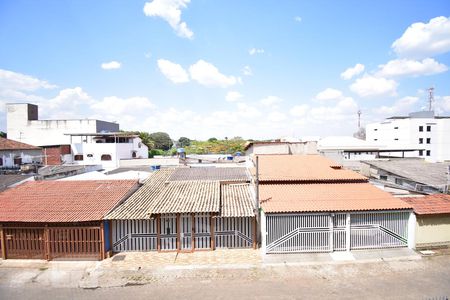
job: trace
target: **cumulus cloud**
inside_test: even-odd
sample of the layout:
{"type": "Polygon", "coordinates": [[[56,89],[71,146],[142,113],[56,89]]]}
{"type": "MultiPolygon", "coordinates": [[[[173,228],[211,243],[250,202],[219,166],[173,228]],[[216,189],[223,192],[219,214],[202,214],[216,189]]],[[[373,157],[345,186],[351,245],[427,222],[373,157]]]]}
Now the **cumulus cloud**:
{"type": "Polygon", "coordinates": [[[276,122],[274,123],[285,121],[287,118],[285,114],[277,111],[269,113],[268,118],[269,121],[272,122],[276,122]]]}
{"type": "Polygon", "coordinates": [[[305,104],[301,105],[297,105],[291,108],[289,112],[292,116],[297,117],[304,117],[307,113],[309,109],[309,105],[305,104]]]}
{"type": "Polygon", "coordinates": [[[19,73],[7,70],[0,69],[0,91],[34,91],[40,89],[51,89],[56,88],[56,85],[51,84],[44,80],[38,79],[32,76],[19,73]]]}
{"type": "Polygon", "coordinates": [[[242,94],[236,91],[229,91],[226,95],[226,101],[231,102],[235,102],[240,100],[243,96],[242,94]]]}
{"type": "Polygon", "coordinates": [[[401,37],[392,43],[392,48],[399,56],[403,57],[422,58],[444,53],[450,51],[450,18],[442,16],[431,19],[428,23],[417,22],[408,27],[401,37]]]}
{"type": "Polygon", "coordinates": [[[186,8],[188,3],[190,3],[190,0],[152,0],[154,1],[145,3],[143,10],[146,16],[159,17],[165,20],[174,29],[178,36],[185,38],[192,39],[194,34],[188,27],[186,23],[181,20],[181,9],[186,8]]]}
{"type": "Polygon", "coordinates": [[[228,76],[221,73],[220,72],[217,67],[210,63],[203,60],[199,60],[194,64],[189,67],[189,71],[191,78],[199,83],[199,84],[210,87],[217,87],[226,88],[234,85],[238,83],[239,79],[233,76],[228,76]]]}
{"type": "Polygon", "coordinates": [[[312,123],[317,123],[322,124],[329,121],[337,121],[350,120],[352,116],[354,116],[358,108],[357,103],[350,97],[345,97],[333,105],[324,105],[316,107],[311,108],[308,113],[308,120],[312,123]]]}
{"type": "Polygon", "coordinates": [[[107,70],[120,69],[121,67],[121,63],[117,61],[112,61],[110,62],[102,63],[101,66],[102,69],[107,70]]]}
{"type": "Polygon", "coordinates": [[[273,107],[278,106],[276,105],[280,103],[284,100],[276,96],[268,96],[260,100],[260,103],[265,106],[268,107],[273,107]]]}
{"type": "Polygon", "coordinates": [[[132,114],[136,112],[145,113],[155,108],[155,106],[148,98],[144,97],[138,97],[122,98],[114,96],[109,96],[111,97],[106,97],[102,100],[96,102],[91,105],[91,109],[95,112],[99,113],[108,114],[117,118],[123,115],[132,114]]]}
{"type": "Polygon", "coordinates": [[[266,51],[264,49],[260,48],[252,48],[248,50],[248,53],[251,55],[262,54],[266,51]]]}
{"type": "Polygon", "coordinates": [[[396,101],[393,105],[389,106],[382,106],[373,110],[376,113],[382,115],[392,115],[406,113],[410,113],[414,106],[418,101],[420,99],[417,97],[408,96],[400,99],[396,101]]]}
{"type": "Polygon", "coordinates": [[[364,71],[365,67],[363,64],[357,63],[354,67],[350,67],[340,74],[341,78],[345,80],[349,80],[355,76],[358,75],[364,71]]]}
{"type": "Polygon", "coordinates": [[[386,77],[391,77],[410,76],[415,77],[423,75],[431,75],[440,73],[444,72],[448,70],[447,66],[438,62],[431,58],[427,58],[420,61],[413,60],[407,59],[397,59],[389,61],[387,64],[381,65],[379,67],[379,71],[376,72],[375,76],[386,77]]]}
{"type": "Polygon", "coordinates": [[[350,85],[350,90],[355,93],[361,97],[391,96],[396,96],[397,82],[391,79],[381,78],[383,77],[378,77],[370,75],[366,75],[361,78],[358,78],[354,83],[350,85]]]}
{"type": "Polygon", "coordinates": [[[172,62],[168,60],[162,59],[158,59],[157,62],[158,67],[165,77],[175,83],[182,83],[189,82],[189,78],[188,74],[182,66],[178,64],[172,62]]]}
{"type": "Polygon", "coordinates": [[[253,75],[252,68],[251,70],[250,66],[246,65],[248,66],[244,66],[244,68],[242,70],[243,75],[247,76],[251,76],[253,75]]]}
{"type": "Polygon", "coordinates": [[[340,90],[335,89],[331,88],[326,88],[325,90],[318,93],[315,97],[315,99],[322,101],[330,100],[334,100],[342,98],[343,94],[340,90]]]}

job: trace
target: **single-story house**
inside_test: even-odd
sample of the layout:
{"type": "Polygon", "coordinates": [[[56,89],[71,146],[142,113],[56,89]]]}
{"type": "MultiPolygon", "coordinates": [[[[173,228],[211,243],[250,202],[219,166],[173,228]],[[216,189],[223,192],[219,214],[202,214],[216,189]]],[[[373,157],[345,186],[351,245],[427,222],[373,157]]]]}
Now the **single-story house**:
{"type": "Polygon", "coordinates": [[[6,138],[0,137],[0,168],[15,169],[20,168],[21,165],[26,164],[30,164],[34,163],[38,164],[42,163],[42,149],[38,147],[12,140],[6,138]]]}
{"type": "Polygon", "coordinates": [[[420,197],[406,197],[401,199],[413,206],[417,221],[416,227],[415,238],[416,248],[421,248],[445,246],[450,246],[450,195],[446,194],[436,194],[420,197]]]}
{"type": "Polygon", "coordinates": [[[28,258],[41,259],[72,258],[103,259],[110,246],[109,240],[110,232],[109,224],[102,221],[104,216],[128,197],[138,188],[137,180],[114,180],[112,181],[41,181],[27,182],[16,187],[8,189],[0,193],[0,237],[2,258],[28,258]]]}
{"type": "Polygon", "coordinates": [[[250,179],[246,168],[180,168],[176,169],[162,169],[154,173],[134,195],[106,216],[106,219],[111,221],[112,235],[112,252],[133,251],[167,251],[188,252],[202,250],[213,250],[217,248],[243,248],[256,247],[256,226],[254,194],[249,183],[250,179]]]}
{"type": "Polygon", "coordinates": [[[397,247],[413,247],[411,229],[414,225],[415,219],[410,205],[371,185],[365,177],[355,172],[343,168],[327,158],[317,155],[258,155],[257,178],[257,190],[261,213],[261,246],[264,253],[287,253],[347,251],[358,249],[397,247]]]}

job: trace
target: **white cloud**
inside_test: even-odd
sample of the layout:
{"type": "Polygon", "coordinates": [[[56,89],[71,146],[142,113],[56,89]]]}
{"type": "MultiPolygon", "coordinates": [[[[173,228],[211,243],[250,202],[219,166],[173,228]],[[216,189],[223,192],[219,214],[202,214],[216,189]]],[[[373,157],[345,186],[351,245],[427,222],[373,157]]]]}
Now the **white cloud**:
{"type": "Polygon", "coordinates": [[[121,98],[114,96],[106,97],[102,100],[98,101],[91,105],[91,109],[96,112],[105,115],[113,116],[113,118],[119,118],[123,115],[130,115],[140,113],[144,114],[144,115],[155,108],[155,106],[148,98],[144,97],[139,97],[121,98]]]}
{"type": "Polygon", "coordinates": [[[107,70],[120,69],[121,67],[121,63],[116,61],[110,61],[112,62],[103,63],[101,64],[101,68],[105,70],[107,70]]]}
{"type": "Polygon", "coordinates": [[[299,16],[295,16],[297,17],[294,17],[294,21],[299,22],[303,21],[301,20],[303,19],[299,16]]]}
{"type": "Polygon", "coordinates": [[[247,117],[251,118],[258,117],[261,115],[261,112],[255,107],[245,103],[239,103],[237,104],[238,110],[238,115],[242,117],[247,117]]]}
{"type": "Polygon", "coordinates": [[[340,74],[341,78],[345,80],[348,80],[361,73],[364,71],[365,67],[363,64],[357,63],[354,67],[350,67],[340,74]]]}
{"type": "Polygon", "coordinates": [[[309,109],[309,105],[305,104],[301,105],[297,105],[292,108],[289,112],[292,116],[297,117],[304,117],[307,113],[309,109]]]}
{"type": "Polygon", "coordinates": [[[361,78],[358,78],[354,83],[350,85],[350,90],[355,93],[361,97],[391,96],[396,96],[396,89],[398,84],[393,80],[380,77],[377,77],[369,75],[366,75],[361,78]]]}
{"type": "Polygon", "coordinates": [[[376,76],[385,77],[408,76],[416,77],[423,75],[430,75],[444,72],[448,70],[447,66],[438,62],[431,58],[427,58],[420,61],[413,60],[407,59],[397,59],[389,61],[386,65],[379,65],[379,71],[376,72],[376,76]]]}
{"type": "Polygon", "coordinates": [[[265,51],[264,49],[260,48],[252,48],[248,50],[248,53],[251,55],[259,54],[263,54],[265,51]]]}
{"type": "Polygon", "coordinates": [[[242,94],[236,91],[229,91],[226,95],[226,101],[231,102],[235,102],[240,100],[243,96],[242,94]]]}
{"type": "Polygon", "coordinates": [[[189,82],[189,78],[188,74],[181,65],[172,62],[168,60],[162,59],[158,59],[157,62],[158,67],[165,77],[175,83],[182,83],[189,82]]]}
{"type": "Polygon", "coordinates": [[[41,80],[31,76],[11,71],[0,69],[0,91],[34,91],[40,89],[51,89],[56,88],[56,85],[51,84],[44,80],[41,80]]]}
{"type": "Polygon", "coordinates": [[[248,76],[252,76],[253,74],[252,70],[251,70],[250,66],[246,65],[248,66],[244,66],[244,68],[242,70],[243,75],[248,76]]]}
{"type": "Polygon", "coordinates": [[[272,122],[276,122],[274,123],[285,121],[287,117],[286,116],[285,114],[277,111],[269,113],[268,118],[269,121],[272,122]]]}
{"type": "Polygon", "coordinates": [[[154,1],[145,3],[143,11],[146,16],[153,16],[160,17],[169,23],[170,26],[174,29],[178,36],[185,38],[192,39],[194,34],[188,27],[186,23],[181,20],[181,9],[186,8],[190,0],[152,0],[154,1]]]}
{"type": "Polygon", "coordinates": [[[221,73],[214,65],[203,60],[199,60],[194,64],[189,67],[189,72],[192,79],[196,81],[200,84],[210,87],[220,87],[225,88],[234,85],[238,82],[238,78],[231,76],[227,76],[221,73]]]}
{"type": "Polygon", "coordinates": [[[441,113],[445,113],[443,112],[449,113],[450,111],[450,96],[436,96],[435,98],[435,102],[434,107],[436,112],[441,113]]]}
{"type": "Polygon", "coordinates": [[[338,121],[351,120],[356,113],[358,106],[356,102],[350,97],[345,97],[334,105],[328,106],[320,106],[311,108],[308,113],[308,121],[312,123],[324,124],[325,122],[332,121],[338,121]]]}
{"type": "Polygon", "coordinates": [[[265,106],[268,107],[275,107],[275,106],[283,101],[284,100],[276,96],[268,96],[260,100],[260,103],[265,106]]]}
{"type": "Polygon", "coordinates": [[[405,57],[422,58],[444,53],[450,51],[450,18],[442,16],[431,19],[428,23],[417,22],[409,26],[400,38],[395,41],[392,45],[392,49],[400,56],[405,57]]]}
{"type": "Polygon", "coordinates": [[[328,88],[323,91],[319,92],[315,97],[315,99],[320,100],[334,100],[342,98],[343,96],[342,92],[339,90],[331,88],[328,88]]]}
{"type": "Polygon", "coordinates": [[[389,115],[391,116],[395,114],[410,113],[413,108],[419,99],[418,97],[407,96],[402,98],[397,101],[391,106],[382,106],[373,110],[375,113],[383,115],[389,115]]]}

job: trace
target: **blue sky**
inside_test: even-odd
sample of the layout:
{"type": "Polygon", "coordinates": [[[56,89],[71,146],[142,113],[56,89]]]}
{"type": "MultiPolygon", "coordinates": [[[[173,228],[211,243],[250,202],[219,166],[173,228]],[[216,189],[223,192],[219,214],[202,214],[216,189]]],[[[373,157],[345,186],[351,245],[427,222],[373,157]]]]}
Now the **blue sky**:
{"type": "Polygon", "coordinates": [[[448,1],[215,1],[197,0],[107,1],[3,1],[0,6],[0,129],[6,129],[4,104],[10,102],[30,102],[39,104],[41,118],[83,118],[90,117],[119,122],[122,129],[149,131],[165,131],[175,138],[182,136],[199,139],[241,136],[245,138],[264,138],[341,135],[349,135],[356,131],[357,110],[361,108],[363,124],[421,109],[426,106],[426,88],[435,86],[435,109],[440,115],[450,114],[450,5],[448,1]]]}

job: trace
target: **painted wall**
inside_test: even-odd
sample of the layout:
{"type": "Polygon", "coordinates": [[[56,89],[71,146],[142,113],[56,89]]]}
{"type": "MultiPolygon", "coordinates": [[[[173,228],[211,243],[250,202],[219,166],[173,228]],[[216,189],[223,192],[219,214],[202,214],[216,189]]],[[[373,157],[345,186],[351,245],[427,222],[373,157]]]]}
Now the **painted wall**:
{"type": "Polygon", "coordinates": [[[40,150],[16,150],[12,151],[0,151],[0,158],[2,158],[3,164],[1,167],[5,167],[10,168],[14,167],[18,167],[21,165],[16,165],[14,162],[14,158],[19,156],[22,160],[22,164],[39,163],[43,162],[42,161],[42,151],[40,150]]]}
{"type": "Polygon", "coordinates": [[[450,245],[450,215],[443,215],[421,216],[417,216],[416,237],[416,247],[421,247],[446,244],[450,245]]]}
{"type": "Polygon", "coordinates": [[[312,142],[296,143],[285,143],[261,144],[253,144],[250,148],[246,150],[245,155],[247,156],[251,155],[266,154],[317,154],[317,142],[311,141],[312,142]]]}

